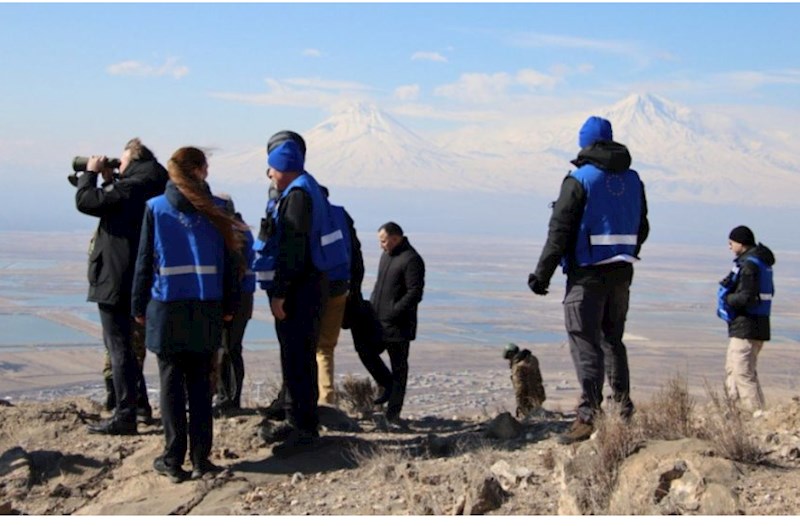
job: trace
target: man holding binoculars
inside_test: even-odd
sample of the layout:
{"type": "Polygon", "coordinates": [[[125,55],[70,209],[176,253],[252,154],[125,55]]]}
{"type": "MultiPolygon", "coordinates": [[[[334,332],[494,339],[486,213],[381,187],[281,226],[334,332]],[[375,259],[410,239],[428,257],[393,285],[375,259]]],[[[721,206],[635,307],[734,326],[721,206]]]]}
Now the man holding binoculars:
{"type": "Polygon", "coordinates": [[[98,156],[74,159],[74,170],[83,172],[77,177],[76,206],[81,213],[100,218],[90,252],[88,273],[89,289],[87,300],[98,304],[104,339],[110,355],[116,402],[116,409],[112,418],[89,427],[90,432],[115,435],[136,434],[137,382],[141,374],[131,344],[132,321],[131,314],[131,289],[138,248],[144,208],[147,200],[163,193],[168,177],[167,172],[151,152],[137,137],[127,142],[119,160],[98,156]],[[102,177],[101,186],[97,185],[98,174],[102,177]],[[117,177],[114,170],[117,166],[119,170],[117,177]]]}

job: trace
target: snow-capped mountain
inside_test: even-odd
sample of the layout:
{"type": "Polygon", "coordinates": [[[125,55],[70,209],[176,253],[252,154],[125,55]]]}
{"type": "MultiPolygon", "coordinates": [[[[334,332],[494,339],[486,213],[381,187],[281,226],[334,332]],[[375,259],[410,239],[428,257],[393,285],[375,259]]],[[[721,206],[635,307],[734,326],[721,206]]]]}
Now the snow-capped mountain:
{"type": "Polygon", "coordinates": [[[424,139],[372,104],[356,103],[347,106],[303,135],[308,147],[307,166],[320,180],[331,181],[348,186],[385,188],[392,187],[431,189],[450,189],[454,184],[473,187],[474,181],[465,181],[465,160],[458,153],[441,150],[434,144],[424,139]]]}
{"type": "MultiPolygon", "coordinates": [[[[633,168],[638,170],[646,186],[650,200],[689,201],[715,203],[736,203],[744,200],[775,204],[793,204],[800,155],[782,150],[770,139],[723,115],[702,114],[658,96],[633,94],[608,107],[600,107],[588,112],[501,126],[473,126],[436,137],[423,137],[374,105],[362,103],[348,105],[303,135],[308,145],[307,169],[326,185],[365,188],[449,189],[545,194],[556,197],[561,179],[571,167],[568,161],[576,155],[578,130],[588,115],[600,115],[612,121],[615,140],[629,146],[633,160],[633,168]]],[[[266,152],[262,146],[251,151],[221,155],[214,159],[232,179],[241,182],[263,182],[266,152]]]]}

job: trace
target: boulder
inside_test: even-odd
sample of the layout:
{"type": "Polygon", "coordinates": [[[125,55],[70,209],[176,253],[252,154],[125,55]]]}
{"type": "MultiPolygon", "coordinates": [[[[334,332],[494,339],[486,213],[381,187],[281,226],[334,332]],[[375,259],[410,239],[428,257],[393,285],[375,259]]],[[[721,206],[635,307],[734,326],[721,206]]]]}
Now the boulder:
{"type": "Polygon", "coordinates": [[[733,462],[714,455],[712,446],[706,442],[695,439],[684,439],[673,441],[657,441],[648,443],[645,447],[625,460],[620,468],[615,489],[609,503],[608,513],[614,515],[734,515],[742,513],[734,488],[740,475],[740,471],[733,462]]]}

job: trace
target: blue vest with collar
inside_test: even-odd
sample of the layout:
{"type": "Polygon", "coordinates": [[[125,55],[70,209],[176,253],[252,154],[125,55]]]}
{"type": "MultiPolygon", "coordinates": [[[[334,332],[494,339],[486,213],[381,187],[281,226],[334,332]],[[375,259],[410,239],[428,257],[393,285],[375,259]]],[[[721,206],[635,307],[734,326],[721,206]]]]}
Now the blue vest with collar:
{"type": "Polygon", "coordinates": [[[254,247],[256,254],[253,266],[259,284],[262,289],[270,291],[277,263],[281,227],[279,219],[279,208],[284,198],[293,190],[298,188],[305,192],[311,199],[312,220],[309,241],[312,263],[317,270],[327,273],[344,265],[349,266],[349,251],[344,237],[349,234],[346,223],[342,226],[336,223],[331,206],[314,178],[308,172],[304,172],[284,189],[277,201],[269,200],[267,207],[265,221],[271,222],[270,235],[265,239],[256,239],[254,247]]]}
{"type": "Polygon", "coordinates": [[[154,299],[164,302],[184,300],[197,300],[204,301],[221,300],[223,296],[224,241],[221,235],[211,222],[199,212],[184,213],[173,207],[168,201],[165,195],[149,199],[146,205],[152,210],[154,225],[154,278],[151,292],[154,299]]]}

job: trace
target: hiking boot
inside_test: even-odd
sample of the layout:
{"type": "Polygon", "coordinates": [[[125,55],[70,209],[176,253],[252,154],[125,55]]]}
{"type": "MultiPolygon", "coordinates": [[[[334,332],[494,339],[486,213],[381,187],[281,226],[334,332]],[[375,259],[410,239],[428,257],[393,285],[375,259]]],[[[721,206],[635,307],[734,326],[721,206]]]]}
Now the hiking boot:
{"type": "Polygon", "coordinates": [[[267,421],[264,421],[258,431],[258,436],[268,444],[287,440],[289,437],[295,430],[294,426],[288,423],[284,423],[276,426],[267,421]]]}
{"type": "Polygon", "coordinates": [[[166,476],[174,483],[180,483],[190,478],[190,476],[188,472],[182,469],[182,467],[167,464],[161,455],[154,460],[153,465],[154,470],[161,475],[166,476]]]}
{"type": "Polygon", "coordinates": [[[206,459],[194,466],[190,476],[191,480],[198,480],[203,478],[207,474],[215,474],[223,472],[225,468],[214,464],[210,461],[206,459]]]}
{"type": "Polygon", "coordinates": [[[138,434],[136,421],[125,421],[113,416],[112,418],[100,422],[96,424],[91,424],[87,426],[89,433],[111,435],[134,435],[138,434]]]}
{"type": "Polygon", "coordinates": [[[583,422],[577,418],[573,423],[570,429],[557,437],[557,442],[563,445],[567,445],[586,440],[590,438],[594,430],[593,424],[583,422]]]}
{"type": "Polygon", "coordinates": [[[276,445],[272,449],[272,455],[279,458],[286,458],[293,455],[313,450],[319,445],[319,439],[317,433],[304,430],[293,429],[292,433],[281,443],[276,445]]]}

